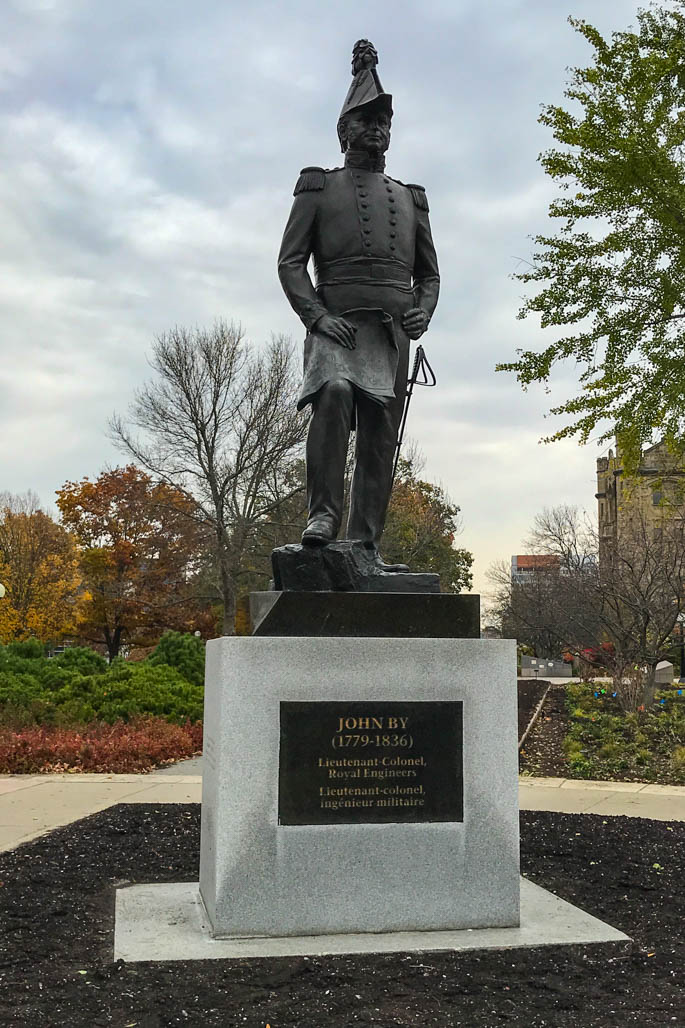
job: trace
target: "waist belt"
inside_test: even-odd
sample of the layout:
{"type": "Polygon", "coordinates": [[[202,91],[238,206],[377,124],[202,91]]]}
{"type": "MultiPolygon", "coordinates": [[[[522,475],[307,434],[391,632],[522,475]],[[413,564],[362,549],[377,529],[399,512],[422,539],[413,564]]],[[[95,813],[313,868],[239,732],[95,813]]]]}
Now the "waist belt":
{"type": "Polygon", "coordinates": [[[400,287],[404,289],[412,289],[412,272],[409,267],[396,261],[354,258],[318,264],[316,269],[317,287],[352,282],[366,283],[371,282],[379,284],[400,287]]]}

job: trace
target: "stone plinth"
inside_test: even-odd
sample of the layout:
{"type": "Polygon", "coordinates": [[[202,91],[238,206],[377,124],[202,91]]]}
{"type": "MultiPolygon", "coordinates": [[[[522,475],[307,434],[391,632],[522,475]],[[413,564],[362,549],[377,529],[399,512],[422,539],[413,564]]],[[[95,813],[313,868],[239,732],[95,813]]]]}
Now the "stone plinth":
{"type": "Polygon", "coordinates": [[[272,590],[252,593],[241,601],[245,607],[244,628],[239,634],[287,636],[334,636],[423,638],[478,638],[480,634],[480,597],[476,594],[457,594],[309,592],[278,592],[272,590]]]}
{"type": "Polygon", "coordinates": [[[207,651],[200,891],[215,936],[222,938],[299,936],[325,934],[424,931],[516,926],[519,922],[516,644],[509,640],[233,637],[209,641],[207,651]],[[392,772],[388,778],[347,777],[355,764],[333,765],[344,777],[330,777],[330,788],[365,789],[363,793],[346,793],[344,812],[331,806],[344,794],[326,793],[317,753],[329,745],[325,718],[330,718],[331,744],[342,761],[378,759],[356,755],[382,752],[386,731],[393,763],[371,766],[392,772]],[[337,723],[346,704],[351,715],[345,729],[367,708],[379,718],[394,709],[408,720],[393,733],[389,720],[373,738],[381,742],[335,750],[337,723]],[[324,789],[320,817],[345,816],[343,823],[285,823],[278,782],[295,770],[300,777],[288,779],[292,788],[306,790],[300,810],[312,809],[312,790],[324,789]],[[402,822],[373,822],[381,797],[385,811],[406,796],[420,799],[425,783],[431,822],[401,807],[402,822]],[[438,716],[415,721],[416,710],[438,703],[432,715],[446,712],[443,733],[438,716]],[[294,740],[282,732],[297,725],[297,704],[304,705],[302,729],[294,740]],[[432,777],[423,772],[432,759],[429,732],[438,731],[432,777]],[[398,770],[416,770],[415,776],[397,777],[398,770]]]}

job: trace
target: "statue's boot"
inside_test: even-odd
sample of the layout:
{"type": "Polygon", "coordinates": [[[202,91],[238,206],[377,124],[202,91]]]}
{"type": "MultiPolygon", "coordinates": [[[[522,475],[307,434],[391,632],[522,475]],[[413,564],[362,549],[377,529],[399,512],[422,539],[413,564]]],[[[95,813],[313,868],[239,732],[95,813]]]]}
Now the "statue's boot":
{"type": "Polygon", "coordinates": [[[335,541],[337,534],[337,528],[333,518],[323,515],[311,517],[302,535],[301,541],[304,545],[319,546],[323,546],[335,541]]]}
{"type": "Polygon", "coordinates": [[[372,558],[374,567],[381,571],[388,573],[409,573],[409,566],[403,563],[397,563],[391,564],[385,563],[377,550],[376,550],[372,558]]]}

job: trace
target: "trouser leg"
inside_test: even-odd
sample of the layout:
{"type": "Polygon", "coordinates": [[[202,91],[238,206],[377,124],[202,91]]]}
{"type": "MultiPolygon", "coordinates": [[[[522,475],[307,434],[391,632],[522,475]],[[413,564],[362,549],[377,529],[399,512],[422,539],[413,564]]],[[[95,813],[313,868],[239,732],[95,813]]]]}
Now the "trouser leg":
{"type": "Polygon", "coordinates": [[[346,457],[354,404],[354,392],[352,384],[346,379],[327,382],[318,393],[313,403],[313,413],[308,432],[306,447],[307,487],[309,521],[321,517],[330,518],[336,534],[339,529],[342,517],[346,457]]]}
{"type": "Polygon", "coordinates": [[[357,392],[355,464],[350,497],[350,511],[347,528],[347,538],[361,540],[378,550],[392,488],[392,473],[398,434],[406,393],[409,352],[408,337],[399,340],[399,360],[395,384],[395,397],[381,404],[370,399],[361,392],[357,392]]]}
{"type": "Polygon", "coordinates": [[[359,395],[357,402],[357,433],[355,453],[355,468],[352,483],[347,538],[358,539],[377,549],[380,543],[392,486],[392,473],[401,409],[398,414],[396,402],[379,404],[359,395]]]}

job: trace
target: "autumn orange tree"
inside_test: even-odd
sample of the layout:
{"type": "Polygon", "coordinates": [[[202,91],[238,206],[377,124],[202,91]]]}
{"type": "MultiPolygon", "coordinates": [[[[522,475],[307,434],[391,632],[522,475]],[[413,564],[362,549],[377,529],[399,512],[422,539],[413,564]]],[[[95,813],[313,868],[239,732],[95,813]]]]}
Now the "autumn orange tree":
{"type": "Polygon", "coordinates": [[[77,596],[80,579],[78,555],[74,538],[41,509],[37,497],[31,493],[21,496],[5,493],[0,495],[0,581],[5,586],[6,594],[0,602],[0,643],[33,636],[44,642],[57,640],[73,632],[77,614],[77,596]]]}
{"type": "Polygon", "coordinates": [[[110,658],[117,656],[123,643],[131,645],[151,645],[166,629],[189,630],[206,628],[211,617],[207,607],[194,595],[193,580],[203,553],[203,539],[193,516],[192,501],[172,486],[156,481],[133,465],[104,472],[94,481],[67,482],[56,494],[63,525],[77,536],[81,549],[81,568],[85,591],[81,607],[78,633],[84,640],[105,645],[110,658]]]}
{"type": "Polygon", "coordinates": [[[420,457],[400,458],[398,472],[393,488],[381,544],[384,559],[389,562],[405,562],[414,570],[438,573],[441,578],[442,592],[456,592],[471,588],[473,556],[469,551],[454,545],[456,537],[461,531],[460,507],[454,504],[441,486],[418,478],[417,468],[421,462],[420,457]]]}

